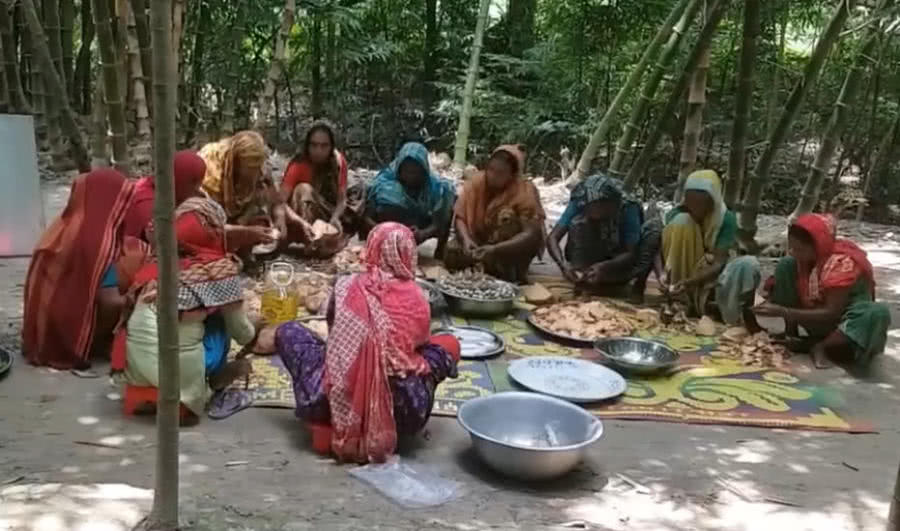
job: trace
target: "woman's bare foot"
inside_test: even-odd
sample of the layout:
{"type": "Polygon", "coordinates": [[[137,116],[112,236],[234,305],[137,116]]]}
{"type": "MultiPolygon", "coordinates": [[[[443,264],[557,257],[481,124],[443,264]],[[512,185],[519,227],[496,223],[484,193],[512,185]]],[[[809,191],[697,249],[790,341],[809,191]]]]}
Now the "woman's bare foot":
{"type": "Polygon", "coordinates": [[[252,373],[252,366],[249,359],[245,358],[230,362],[217,373],[211,376],[209,381],[211,389],[218,391],[226,388],[239,378],[247,376],[252,373]]]}
{"type": "Polygon", "coordinates": [[[812,357],[815,367],[819,369],[827,369],[833,367],[834,365],[830,360],[823,345],[819,344],[813,347],[810,353],[812,357]]]}

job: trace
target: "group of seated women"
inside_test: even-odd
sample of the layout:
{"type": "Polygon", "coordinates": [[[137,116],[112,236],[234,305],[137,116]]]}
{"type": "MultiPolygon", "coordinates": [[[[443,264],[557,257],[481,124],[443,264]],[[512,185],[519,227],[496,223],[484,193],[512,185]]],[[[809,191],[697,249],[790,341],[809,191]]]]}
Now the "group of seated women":
{"type": "MultiPolygon", "coordinates": [[[[403,145],[393,162],[366,186],[359,209],[350,206],[346,157],[337,149],[333,127],[322,121],[311,126],[299,154],[288,164],[279,190],[266,173],[266,148],[260,134],[247,130],[194,151],[177,152],[174,162],[179,287],[177,295],[183,414],[188,421],[201,415],[212,392],[223,389],[251,369],[246,359],[227,361],[231,341],[250,346],[259,340],[262,324],[249,322],[242,303],[241,256],[249,247],[278,240],[308,244],[311,224],[318,220],[367,239],[364,272],[338,279],[326,308],[330,331],[327,343],[297,322],[281,323],[273,333],[274,347],[293,378],[298,417],[332,426],[332,450],[341,458],[355,461],[382,460],[395,449],[398,435],[417,432],[429,417],[437,383],[455,375],[460,346],[452,336],[430,337],[430,307],[414,281],[419,245],[436,238],[436,255],[452,270],[478,266],[494,276],[525,284],[530,264],[547,249],[565,277],[582,292],[603,294],[629,289],[633,298],[642,300],[649,274],[655,271],[666,297],[685,299],[694,315],[714,314],[727,324],[760,330],[756,316],[781,317],[785,322],[785,339],[793,348],[809,348],[818,367],[832,361],[866,363],[884,349],[890,318],[886,305],[874,302],[874,274],[865,252],[851,242],[836,238],[834,224],[824,215],[799,216],[789,227],[789,256],[781,260],[766,287],[767,303],[754,305],[761,278],[759,261],[751,256],[736,256],[737,218],[723,203],[720,178],[712,170],[694,172],[686,181],[683,201],[664,217],[647,213],[617,179],[595,174],[577,185],[563,214],[548,235],[538,189],[524,176],[526,161],[522,147],[507,144],[494,150],[482,171],[467,179],[458,198],[455,185],[432,172],[426,146],[415,142],[403,145]]],[[[64,369],[85,369],[97,355],[111,356],[113,369],[122,371],[130,386],[158,386],[157,294],[158,268],[151,217],[155,186],[151,176],[133,182],[112,169],[99,169],[75,179],[67,206],[43,235],[34,252],[25,287],[23,350],[30,363],[64,369]]]]}

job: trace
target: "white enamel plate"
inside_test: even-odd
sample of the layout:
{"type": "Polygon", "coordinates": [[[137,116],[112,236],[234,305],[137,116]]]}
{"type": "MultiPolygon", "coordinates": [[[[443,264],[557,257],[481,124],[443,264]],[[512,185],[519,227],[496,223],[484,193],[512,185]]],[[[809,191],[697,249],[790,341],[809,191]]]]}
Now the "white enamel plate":
{"type": "Polygon", "coordinates": [[[534,357],[515,360],[509,365],[508,373],[511,378],[521,385],[531,390],[577,403],[586,403],[604,400],[617,396],[625,392],[627,384],[621,375],[601,365],[584,360],[561,357],[534,357]]]}

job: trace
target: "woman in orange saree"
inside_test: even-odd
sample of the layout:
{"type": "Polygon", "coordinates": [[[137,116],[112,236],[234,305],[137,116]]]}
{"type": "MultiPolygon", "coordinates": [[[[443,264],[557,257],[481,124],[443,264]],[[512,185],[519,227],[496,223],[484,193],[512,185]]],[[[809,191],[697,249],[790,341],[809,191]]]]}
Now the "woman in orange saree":
{"type": "Polygon", "coordinates": [[[44,233],[34,250],[26,279],[24,299],[23,350],[28,363],[66,370],[88,368],[92,353],[99,353],[108,347],[124,301],[122,294],[126,292],[134,273],[142,264],[148,246],[134,237],[125,234],[124,221],[133,201],[135,185],[118,172],[111,169],[98,169],[75,179],[66,208],[44,233]]]}

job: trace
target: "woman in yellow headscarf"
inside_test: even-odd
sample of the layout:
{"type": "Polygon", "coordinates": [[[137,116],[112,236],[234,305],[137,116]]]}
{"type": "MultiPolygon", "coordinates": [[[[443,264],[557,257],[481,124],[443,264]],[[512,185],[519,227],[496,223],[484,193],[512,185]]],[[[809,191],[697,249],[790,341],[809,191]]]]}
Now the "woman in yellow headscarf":
{"type": "Polygon", "coordinates": [[[203,192],[222,206],[226,213],[229,224],[226,228],[229,250],[236,250],[272,240],[269,231],[262,227],[252,225],[261,218],[267,218],[265,207],[274,205],[260,205],[267,202],[265,195],[260,193],[268,184],[263,174],[266,157],[266,147],[262,136],[258,132],[246,130],[213,143],[208,144],[201,149],[199,154],[206,164],[206,173],[202,185],[203,192]]]}
{"type": "Polygon", "coordinates": [[[663,232],[661,257],[666,273],[663,288],[673,295],[683,293],[687,295],[690,308],[697,315],[705,313],[708,296],[715,291],[715,300],[722,318],[726,323],[734,325],[743,323],[750,329],[758,328],[750,308],[753,304],[755,290],[760,281],[759,263],[754,256],[745,256],[729,259],[737,240],[737,218],[724,204],[720,177],[712,169],[693,172],[687,179],[682,203],[667,213],[663,232]]]}

